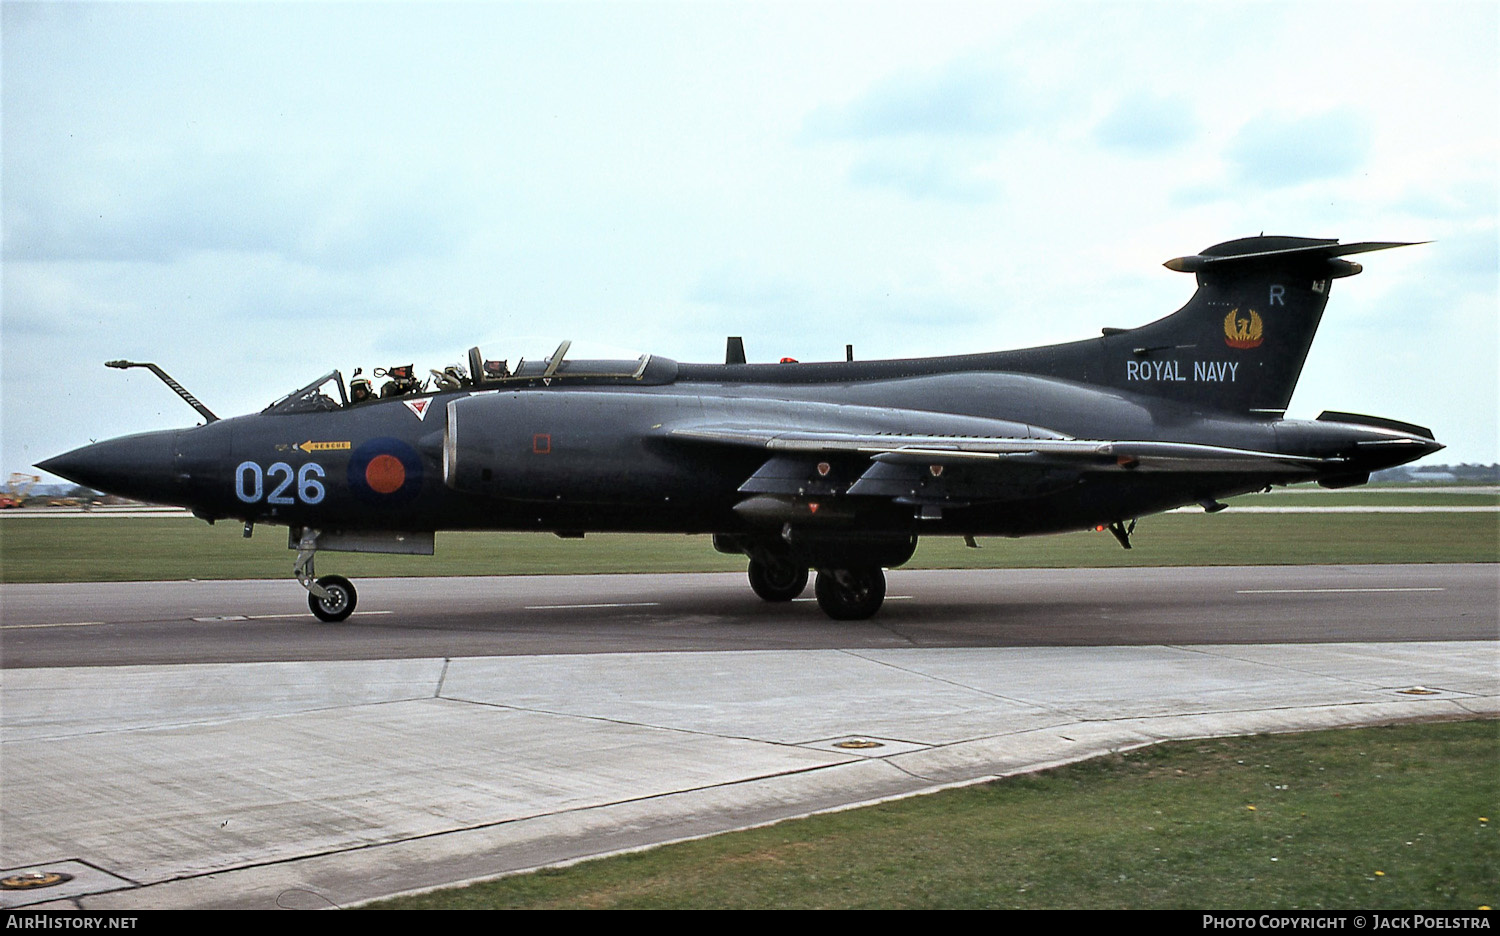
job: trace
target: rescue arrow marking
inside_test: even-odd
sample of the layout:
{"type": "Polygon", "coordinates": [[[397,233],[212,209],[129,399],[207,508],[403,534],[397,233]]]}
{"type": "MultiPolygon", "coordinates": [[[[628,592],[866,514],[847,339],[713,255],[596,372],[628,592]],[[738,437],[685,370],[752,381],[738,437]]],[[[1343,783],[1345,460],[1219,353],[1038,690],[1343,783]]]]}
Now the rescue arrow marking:
{"type": "Polygon", "coordinates": [[[348,450],[353,446],[350,441],[332,441],[316,442],[309,440],[292,447],[307,453],[311,453],[315,451],[325,451],[348,450]]]}

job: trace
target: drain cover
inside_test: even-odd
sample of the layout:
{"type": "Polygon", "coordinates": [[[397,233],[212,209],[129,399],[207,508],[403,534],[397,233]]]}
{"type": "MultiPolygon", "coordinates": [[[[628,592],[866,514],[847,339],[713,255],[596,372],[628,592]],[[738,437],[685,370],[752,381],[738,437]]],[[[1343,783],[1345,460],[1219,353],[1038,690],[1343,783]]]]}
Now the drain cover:
{"type": "Polygon", "coordinates": [[[73,879],[73,875],[61,872],[47,871],[38,871],[10,875],[0,878],[0,889],[11,890],[23,890],[49,887],[64,883],[73,879]]]}
{"type": "Polygon", "coordinates": [[[852,739],[844,741],[837,742],[832,746],[845,749],[866,749],[882,747],[885,746],[880,742],[862,739],[852,739]]]}

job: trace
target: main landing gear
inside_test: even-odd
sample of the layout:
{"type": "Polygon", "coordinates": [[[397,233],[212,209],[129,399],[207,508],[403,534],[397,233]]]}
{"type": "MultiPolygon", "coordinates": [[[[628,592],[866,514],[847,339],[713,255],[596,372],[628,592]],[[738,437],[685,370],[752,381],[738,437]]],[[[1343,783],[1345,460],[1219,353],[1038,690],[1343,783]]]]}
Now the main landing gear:
{"type": "Polygon", "coordinates": [[[865,566],[846,569],[819,569],[815,585],[815,592],[819,606],[833,620],[865,620],[874,615],[882,606],[886,592],[886,582],[883,570],[877,566],[865,566]]]}
{"type": "Polygon", "coordinates": [[[809,579],[808,568],[789,562],[774,562],[752,559],[749,564],[748,576],[752,591],[767,602],[788,602],[800,596],[805,589],[809,579]]]}
{"type": "Polygon", "coordinates": [[[308,592],[308,603],[313,614],[323,622],[334,623],[346,620],[353,612],[357,603],[357,591],[351,582],[342,576],[330,575],[315,579],[314,560],[318,530],[305,528],[298,543],[298,553],[294,568],[294,573],[298,581],[308,592]]]}
{"type": "MultiPolygon", "coordinates": [[[[845,569],[819,569],[815,585],[816,600],[824,613],[834,620],[864,620],[874,615],[882,606],[886,591],[885,572],[878,566],[861,566],[845,569]]],[[[809,569],[787,562],[774,562],[752,559],[749,564],[748,577],[752,590],[767,602],[788,602],[800,596],[805,589],[809,579],[809,569]]]]}

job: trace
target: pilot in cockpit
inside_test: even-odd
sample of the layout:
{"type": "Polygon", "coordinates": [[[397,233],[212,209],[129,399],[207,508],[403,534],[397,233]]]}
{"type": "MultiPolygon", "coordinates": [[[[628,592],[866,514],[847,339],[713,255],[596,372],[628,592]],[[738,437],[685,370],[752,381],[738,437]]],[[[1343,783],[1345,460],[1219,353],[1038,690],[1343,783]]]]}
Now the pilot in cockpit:
{"type": "Polygon", "coordinates": [[[376,368],[374,373],[377,378],[390,377],[379,391],[382,399],[420,392],[423,384],[414,377],[414,364],[386,368],[376,368]]]}
{"type": "Polygon", "coordinates": [[[350,404],[358,404],[366,402],[375,398],[371,382],[368,378],[360,376],[362,369],[357,367],[350,383],[350,404]]]}

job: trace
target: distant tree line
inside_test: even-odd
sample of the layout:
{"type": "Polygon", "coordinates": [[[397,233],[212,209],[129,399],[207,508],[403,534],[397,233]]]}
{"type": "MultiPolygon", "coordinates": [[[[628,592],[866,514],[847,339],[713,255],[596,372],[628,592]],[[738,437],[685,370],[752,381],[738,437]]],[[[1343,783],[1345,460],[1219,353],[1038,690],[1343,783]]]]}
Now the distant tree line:
{"type": "Polygon", "coordinates": [[[1437,482],[1481,483],[1500,483],[1500,464],[1464,464],[1454,465],[1432,465],[1402,466],[1377,472],[1372,475],[1372,481],[1384,482],[1428,483],[1437,482]]]}

